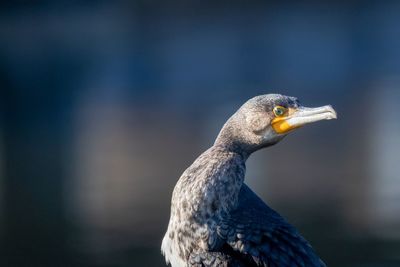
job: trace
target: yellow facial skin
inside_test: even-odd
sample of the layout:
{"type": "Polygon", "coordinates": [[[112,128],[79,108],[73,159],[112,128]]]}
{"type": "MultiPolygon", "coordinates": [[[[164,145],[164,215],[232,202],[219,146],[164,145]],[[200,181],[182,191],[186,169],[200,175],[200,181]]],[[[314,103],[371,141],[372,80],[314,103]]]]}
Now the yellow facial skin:
{"type": "Polygon", "coordinates": [[[336,119],[337,117],[336,111],[329,105],[324,106],[312,108],[299,106],[294,108],[287,108],[280,106],[275,106],[273,111],[275,118],[271,120],[271,125],[275,132],[279,134],[285,134],[289,132],[306,124],[312,123],[323,120],[327,120],[336,119]]]}
{"type": "Polygon", "coordinates": [[[299,126],[293,126],[289,125],[286,119],[294,113],[296,112],[296,109],[291,108],[287,108],[280,106],[275,106],[273,110],[274,114],[276,117],[272,120],[271,124],[276,133],[280,134],[284,134],[287,133],[292,130],[301,127],[299,126]],[[284,111],[283,113],[281,112],[284,111]]]}

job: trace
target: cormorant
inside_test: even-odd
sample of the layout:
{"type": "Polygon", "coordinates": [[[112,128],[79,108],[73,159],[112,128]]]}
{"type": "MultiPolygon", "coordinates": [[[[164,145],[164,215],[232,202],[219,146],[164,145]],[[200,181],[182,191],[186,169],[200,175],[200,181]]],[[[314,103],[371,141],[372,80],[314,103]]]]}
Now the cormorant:
{"type": "Polygon", "coordinates": [[[330,105],[316,108],[307,108],[300,105],[297,98],[276,94],[267,94],[254,97],[241,106],[228,120],[221,130],[213,146],[198,157],[190,167],[186,169],[175,186],[172,197],[170,220],[167,231],[163,239],[161,249],[167,262],[174,267],[196,267],[205,266],[209,267],[224,266],[237,267],[252,266],[279,267],[290,266],[309,267],[325,266],[309,244],[294,227],[275,211],[269,207],[244,183],[245,171],[245,162],[250,154],[262,148],[276,144],[291,131],[306,124],[322,120],[336,119],[336,113],[330,105]]]}

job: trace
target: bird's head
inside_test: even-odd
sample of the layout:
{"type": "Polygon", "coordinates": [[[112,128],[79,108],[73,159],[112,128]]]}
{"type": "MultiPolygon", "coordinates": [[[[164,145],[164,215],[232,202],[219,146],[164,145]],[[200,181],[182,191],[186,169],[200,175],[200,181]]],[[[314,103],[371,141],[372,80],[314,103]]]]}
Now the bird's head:
{"type": "Polygon", "coordinates": [[[289,133],[303,125],[322,120],[336,119],[336,112],[330,105],[314,108],[310,108],[301,106],[297,98],[276,94],[267,94],[254,97],[241,106],[237,112],[228,120],[222,129],[217,139],[216,143],[224,143],[228,145],[233,145],[251,153],[263,147],[269,146],[278,142],[289,133]]]}

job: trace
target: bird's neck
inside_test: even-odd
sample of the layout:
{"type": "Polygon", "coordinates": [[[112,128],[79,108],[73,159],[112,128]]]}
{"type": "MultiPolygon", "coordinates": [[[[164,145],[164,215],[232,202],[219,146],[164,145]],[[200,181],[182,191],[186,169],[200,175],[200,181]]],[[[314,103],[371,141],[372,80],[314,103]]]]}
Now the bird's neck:
{"type": "Polygon", "coordinates": [[[231,141],[225,142],[226,141],[221,142],[217,139],[212,148],[213,148],[220,153],[230,154],[234,157],[236,157],[241,160],[243,164],[245,163],[252,152],[253,151],[248,151],[243,149],[241,145],[234,142],[229,142],[231,141]]]}
{"type": "Polygon", "coordinates": [[[215,213],[227,212],[236,207],[239,192],[244,180],[246,168],[245,163],[248,156],[240,151],[237,147],[217,144],[209,150],[209,164],[207,168],[210,172],[206,179],[204,179],[203,189],[202,190],[207,196],[202,204],[205,206],[210,214],[215,213]]]}
{"type": "Polygon", "coordinates": [[[204,221],[215,216],[221,216],[236,207],[240,188],[242,187],[245,175],[245,163],[247,156],[235,151],[234,147],[215,144],[198,158],[184,173],[176,186],[173,194],[172,207],[172,215],[177,214],[184,215],[190,218],[194,216],[200,221],[204,221]]]}
{"type": "Polygon", "coordinates": [[[238,134],[232,128],[231,124],[228,123],[227,122],[221,130],[214,143],[213,147],[218,151],[223,151],[227,153],[234,153],[241,157],[246,161],[249,156],[253,151],[253,150],[243,144],[238,136],[238,134]]]}

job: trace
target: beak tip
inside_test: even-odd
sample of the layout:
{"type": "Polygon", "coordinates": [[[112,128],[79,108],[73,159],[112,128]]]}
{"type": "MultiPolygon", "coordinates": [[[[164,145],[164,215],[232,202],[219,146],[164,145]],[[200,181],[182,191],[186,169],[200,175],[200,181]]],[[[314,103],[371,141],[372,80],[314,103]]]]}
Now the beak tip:
{"type": "Polygon", "coordinates": [[[328,104],[328,109],[330,112],[330,117],[329,115],[328,120],[335,119],[337,119],[337,113],[330,104],[329,106],[328,104]]]}

